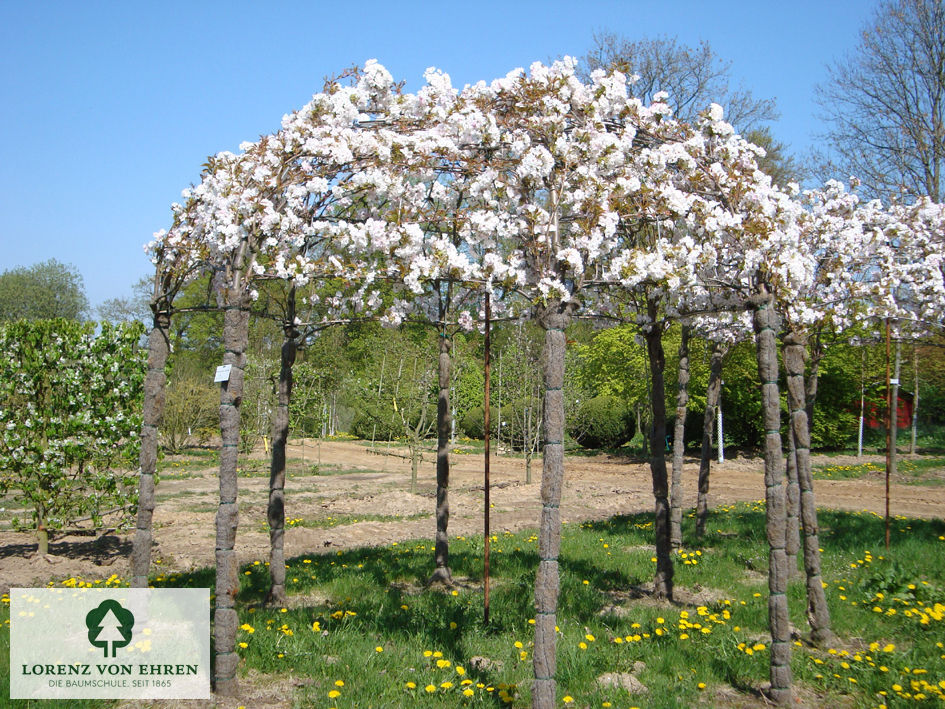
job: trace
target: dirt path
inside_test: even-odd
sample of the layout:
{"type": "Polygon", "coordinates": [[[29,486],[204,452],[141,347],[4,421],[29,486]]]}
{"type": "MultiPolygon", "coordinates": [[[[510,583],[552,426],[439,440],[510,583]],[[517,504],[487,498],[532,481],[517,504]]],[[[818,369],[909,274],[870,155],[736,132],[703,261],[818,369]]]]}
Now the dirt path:
{"type": "MultiPolygon", "coordinates": [[[[290,475],[287,485],[286,516],[326,525],[341,520],[337,526],[292,526],[286,533],[286,557],[417,538],[434,537],[435,474],[432,462],[423,462],[416,494],[409,493],[409,462],[399,458],[374,454],[357,442],[323,442],[318,453],[312,441],[305,447],[306,465],[311,466],[317,456],[324,475],[290,475]]],[[[157,488],[154,559],[169,572],[212,566],[217,488],[215,469],[191,471],[193,477],[165,478],[157,488]]],[[[0,535],[0,591],[78,576],[89,580],[129,574],[130,535],[109,536],[96,541],[71,536],[53,543],[48,558],[31,557],[34,544],[30,535],[5,532],[0,535]]],[[[648,464],[609,456],[569,457],[561,508],[563,521],[574,522],[649,511],[653,504],[648,464]]],[[[540,458],[533,463],[534,483],[525,485],[524,460],[500,455],[492,464],[492,528],[496,533],[538,526],[540,458]]],[[[450,535],[474,535],[482,532],[482,479],[480,455],[452,456],[450,535]]],[[[262,472],[240,480],[240,526],[236,547],[242,562],[267,559],[269,541],[265,526],[268,477],[262,472]]],[[[762,460],[738,458],[713,467],[710,506],[764,498],[762,460]]],[[[884,485],[879,473],[875,477],[852,480],[816,480],[817,503],[820,507],[884,512],[884,485]]],[[[892,513],[920,517],[945,517],[945,486],[930,487],[896,484],[892,486],[892,513]]],[[[698,460],[688,459],[684,470],[684,507],[695,506],[698,460]]],[[[833,457],[815,462],[839,465],[883,461],[878,455],[859,460],[833,457]]],[[[301,446],[290,446],[289,458],[302,458],[301,446]]],[[[265,461],[260,458],[252,467],[265,470],[265,461]]]]}

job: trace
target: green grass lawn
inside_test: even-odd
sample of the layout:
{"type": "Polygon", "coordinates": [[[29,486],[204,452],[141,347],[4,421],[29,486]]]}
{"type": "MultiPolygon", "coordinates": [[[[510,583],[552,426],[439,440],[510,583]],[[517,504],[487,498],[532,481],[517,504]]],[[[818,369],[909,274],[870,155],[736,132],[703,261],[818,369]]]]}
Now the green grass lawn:
{"type": "MultiPolygon", "coordinates": [[[[537,558],[537,536],[527,533],[494,535],[492,542],[491,623],[482,624],[482,538],[452,538],[450,564],[459,586],[451,591],[423,589],[432,568],[432,541],[415,541],[292,559],[288,565],[289,608],[266,608],[262,604],[269,584],[263,559],[244,566],[238,603],[242,626],[238,638],[242,672],[296,679],[294,705],[321,707],[402,707],[529,706],[533,643],[532,589],[537,558]]],[[[693,520],[685,517],[686,548],[676,555],[676,584],[684,603],[656,603],[644,592],[654,570],[650,515],[619,517],[603,522],[563,526],[557,674],[559,705],[581,707],[645,707],[750,706],[768,675],[766,552],[762,503],[725,506],[712,512],[706,538],[697,546],[692,540],[693,520]],[[606,673],[632,673],[649,691],[645,694],[600,685],[597,679],[606,673]]],[[[818,651],[802,641],[806,629],[803,575],[794,578],[789,589],[793,623],[802,631],[793,658],[796,691],[806,700],[827,707],[942,705],[945,690],[945,521],[895,518],[891,550],[883,549],[883,520],[873,514],[821,511],[824,576],[838,647],[818,651]]],[[[212,586],[215,571],[207,569],[191,574],[160,574],[153,578],[156,586],[212,586]]],[[[0,630],[0,675],[7,675],[9,633],[0,630]]],[[[8,628],[8,599],[2,612],[8,628]]],[[[72,578],[56,584],[84,583],[72,578]]]]}
{"type": "MultiPolygon", "coordinates": [[[[897,475],[895,481],[913,485],[935,486],[945,484],[945,458],[939,457],[926,457],[918,458],[900,457],[897,462],[897,475]]],[[[864,462],[851,465],[841,465],[837,464],[819,465],[813,468],[812,472],[815,478],[822,479],[859,479],[865,477],[872,477],[881,478],[885,472],[885,463],[864,462]]]]}

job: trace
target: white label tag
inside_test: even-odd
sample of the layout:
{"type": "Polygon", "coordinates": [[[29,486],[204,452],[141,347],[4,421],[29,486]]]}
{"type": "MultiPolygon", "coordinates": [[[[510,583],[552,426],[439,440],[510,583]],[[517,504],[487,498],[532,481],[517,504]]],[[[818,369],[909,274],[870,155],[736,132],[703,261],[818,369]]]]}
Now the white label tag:
{"type": "Polygon", "coordinates": [[[233,366],[229,364],[217,366],[215,374],[214,383],[225,382],[229,380],[232,367],[233,366]]]}

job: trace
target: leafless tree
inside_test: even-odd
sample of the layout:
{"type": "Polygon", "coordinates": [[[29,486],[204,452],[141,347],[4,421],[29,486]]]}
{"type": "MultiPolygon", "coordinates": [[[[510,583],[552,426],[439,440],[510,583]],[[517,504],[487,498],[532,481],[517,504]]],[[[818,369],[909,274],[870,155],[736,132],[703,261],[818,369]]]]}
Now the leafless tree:
{"type": "Polygon", "coordinates": [[[632,40],[610,32],[598,32],[593,35],[593,47],[582,60],[582,70],[588,74],[596,68],[618,68],[625,73],[639,75],[639,79],[632,87],[633,95],[648,103],[657,92],[666,91],[676,115],[684,120],[690,120],[713,102],[722,105],[726,112],[726,119],[741,131],[748,131],[778,117],[774,99],[758,99],[747,89],[730,87],[731,63],[722,60],[705,40],[695,47],[680,44],[675,37],[648,38],[632,40]]]}
{"type": "Polygon", "coordinates": [[[887,198],[903,191],[917,195],[928,195],[937,202],[942,198],[942,174],[945,161],[945,5],[942,0],[886,0],[879,5],[872,20],[862,31],[859,45],[853,52],[828,68],[829,78],[817,89],[817,101],[830,128],[824,137],[831,152],[823,166],[825,176],[856,175],[869,195],[887,198]]]}

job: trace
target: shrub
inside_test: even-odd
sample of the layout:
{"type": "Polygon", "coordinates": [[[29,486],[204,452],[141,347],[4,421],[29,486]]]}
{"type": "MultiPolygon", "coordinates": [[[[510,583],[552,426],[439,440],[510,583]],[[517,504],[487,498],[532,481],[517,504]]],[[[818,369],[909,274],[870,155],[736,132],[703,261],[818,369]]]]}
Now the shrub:
{"type": "Polygon", "coordinates": [[[614,396],[602,395],[587,400],[580,405],[574,417],[568,424],[568,434],[584,448],[613,448],[618,447],[629,440],[632,434],[632,418],[625,404],[614,396]]]}
{"type": "MultiPolygon", "coordinates": [[[[461,427],[466,436],[472,439],[481,440],[484,438],[484,407],[480,406],[469,410],[463,418],[461,422],[461,427]]],[[[490,405],[490,432],[492,437],[496,437],[499,414],[499,408],[490,405]]]]}

